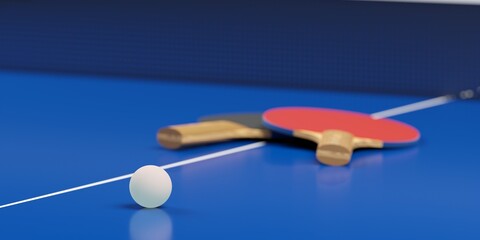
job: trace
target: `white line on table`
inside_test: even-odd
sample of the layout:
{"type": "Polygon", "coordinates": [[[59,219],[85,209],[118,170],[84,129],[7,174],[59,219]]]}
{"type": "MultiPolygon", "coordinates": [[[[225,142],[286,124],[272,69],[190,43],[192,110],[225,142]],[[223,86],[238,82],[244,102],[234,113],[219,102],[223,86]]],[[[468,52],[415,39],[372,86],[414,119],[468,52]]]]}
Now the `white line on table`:
{"type": "MultiPolygon", "coordinates": [[[[391,109],[371,114],[372,118],[379,119],[429,108],[441,105],[451,102],[454,98],[449,95],[439,97],[391,109]]],[[[168,169],[203,161],[228,155],[253,149],[265,146],[266,142],[262,141],[254,143],[205,155],[169,164],[161,166],[164,169],[168,169]]],[[[0,206],[0,209],[46,198],[84,189],[122,180],[130,178],[134,173],[124,175],[100,181],[63,190],[27,199],[10,203],[0,206]]]]}
{"type": "MultiPolygon", "coordinates": [[[[193,158],[161,166],[164,169],[168,169],[203,161],[224,156],[232,154],[250,150],[264,146],[266,143],[263,141],[254,143],[217,152],[193,158]]],[[[55,192],[31,198],[7,204],[0,206],[0,209],[20,204],[42,199],[59,195],[88,188],[122,180],[130,178],[134,174],[132,173],[112,178],[88,184],[55,192]]]]}
{"type": "Polygon", "coordinates": [[[386,118],[398,115],[416,111],[433,107],[445,104],[450,102],[455,99],[450,95],[444,95],[446,96],[442,96],[431,99],[426,100],[398,107],[382,111],[371,114],[372,119],[379,119],[386,118]]]}

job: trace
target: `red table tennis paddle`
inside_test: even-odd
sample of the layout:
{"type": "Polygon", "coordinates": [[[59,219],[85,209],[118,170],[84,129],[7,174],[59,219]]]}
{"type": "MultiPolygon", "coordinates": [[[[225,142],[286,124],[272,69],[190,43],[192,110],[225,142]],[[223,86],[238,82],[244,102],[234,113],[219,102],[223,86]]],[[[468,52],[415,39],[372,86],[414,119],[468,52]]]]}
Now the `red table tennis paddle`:
{"type": "Polygon", "coordinates": [[[389,119],[374,119],[366,114],[349,111],[322,108],[302,107],[283,107],[267,110],[263,115],[263,124],[272,131],[312,141],[317,143],[316,157],[320,162],[328,165],[339,166],[349,164],[353,150],[360,148],[372,148],[395,147],[407,146],[418,141],[420,137],[419,131],[415,128],[407,124],[397,121],[389,119]]]}

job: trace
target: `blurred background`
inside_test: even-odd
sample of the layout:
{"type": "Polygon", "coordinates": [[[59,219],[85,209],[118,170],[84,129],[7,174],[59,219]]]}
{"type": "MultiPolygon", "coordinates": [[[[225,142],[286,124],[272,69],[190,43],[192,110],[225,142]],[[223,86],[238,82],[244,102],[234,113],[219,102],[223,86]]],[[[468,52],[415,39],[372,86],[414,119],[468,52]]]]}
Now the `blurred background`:
{"type": "Polygon", "coordinates": [[[0,69],[27,71],[38,71],[119,76],[131,79],[171,80],[233,84],[263,85],[294,88],[309,88],[330,90],[359,91],[419,95],[437,95],[453,92],[478,85],[480,74],[480,5],[426,4],[389,2],[341,1],[149,1],[45,1],[12,0],[0,2],[0,69]]]}

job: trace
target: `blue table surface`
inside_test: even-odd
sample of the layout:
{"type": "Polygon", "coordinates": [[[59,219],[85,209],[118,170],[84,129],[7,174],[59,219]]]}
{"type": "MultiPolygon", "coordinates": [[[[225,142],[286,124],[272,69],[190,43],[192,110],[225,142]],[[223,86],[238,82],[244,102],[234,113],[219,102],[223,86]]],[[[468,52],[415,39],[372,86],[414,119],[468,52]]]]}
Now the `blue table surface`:
{"type": "MultiPolygon", "coordinates": [[[[444,105],[392,117],[418,127],[423,137],[417,146],[402,149],[364,150],[355,153],[351,165],[337,168],[318,165],[312,148],[271,143],[260,148],[168,170],[173,182],[172,196],[162,208],[153,210],[141,209],[131,199],[128,189],[128,180],[121,181],[6,208],[0,209],[1,239],[265,239],[479,239],[478,219],[480,215],[480,163],[479,159],[480,101],[457,101],[444,105]]],[[[129,173],[144,165],[151,164],[162,165],[254,142],[248,141],[229,142],[175,151],[163,149],[156,144],[155,135],[157,128],[166,125],[193,122],[200,116],[216,113],[261,111],[276,106],[297,105],[338,108],[371,113],[424,100],[420,97],[225,85],[199,84],[170,81],[137,81],[114,78],[1,71],[0,79],[0,205],[19,200],[129,173]]]]}

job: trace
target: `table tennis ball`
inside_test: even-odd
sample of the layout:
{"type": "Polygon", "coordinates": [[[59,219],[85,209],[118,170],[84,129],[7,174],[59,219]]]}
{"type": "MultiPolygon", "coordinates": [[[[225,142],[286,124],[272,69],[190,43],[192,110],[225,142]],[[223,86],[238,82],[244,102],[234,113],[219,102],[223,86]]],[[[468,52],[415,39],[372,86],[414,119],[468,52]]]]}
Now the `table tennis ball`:
{"type": "Polygon", "coordinates": [[[172,189],[172,183],[170,178],[167,172],[163,168],[156,166],[151,165],[147,165],[140,168],[132,175],[129,185],[130,193],[135,202],[143,207],[148,208],[155,208],[160,206],[165,203],[168,199],[171,193],[172,189]]]}

